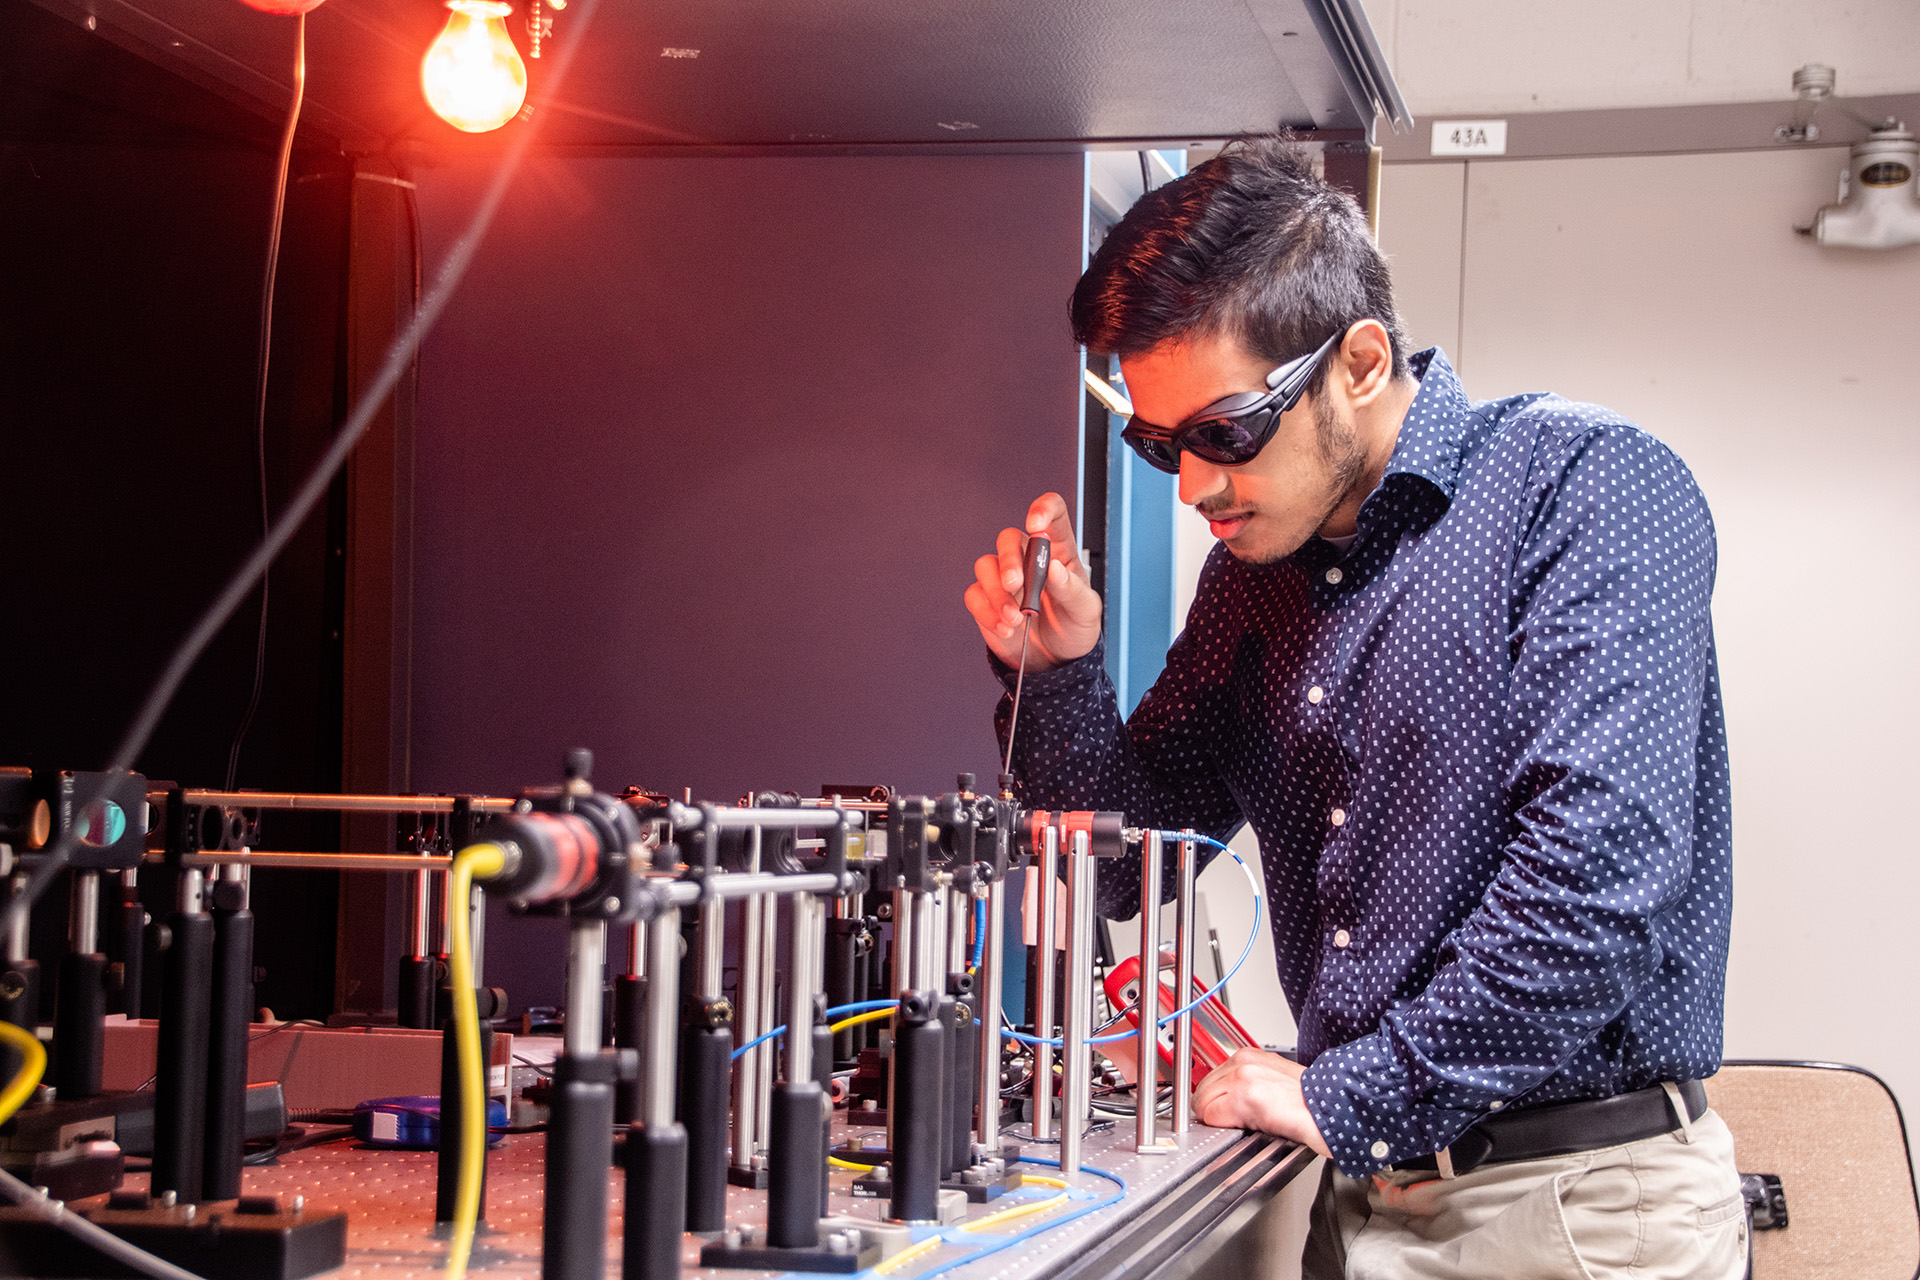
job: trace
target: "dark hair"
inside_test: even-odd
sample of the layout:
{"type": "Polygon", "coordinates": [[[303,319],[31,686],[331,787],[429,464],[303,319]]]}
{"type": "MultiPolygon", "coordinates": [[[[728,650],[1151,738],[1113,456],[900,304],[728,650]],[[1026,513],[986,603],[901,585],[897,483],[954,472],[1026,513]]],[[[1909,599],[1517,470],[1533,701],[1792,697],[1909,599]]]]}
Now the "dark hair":
{"type": "MultiPolygon", "coordinates": [[[[1074,338],[1092,351],[1129,356],[1189,335],[1229,335],[1276,365],[1316,349],[1329,335],[1367,317],[1379,320],[1389,332],[1395,376],[1407,374],[1407,340],[1394,306],[1389,270],[1354,199],[1315,174],[1310,153],[1286,134],[1238,138],[1217,156],[1139,200],[1105,239],[1073,292],[1070,309],[1074,338]]],[[[1324,363],[1312,384],[1317,391],[1326,370],[1324,363]]]]}

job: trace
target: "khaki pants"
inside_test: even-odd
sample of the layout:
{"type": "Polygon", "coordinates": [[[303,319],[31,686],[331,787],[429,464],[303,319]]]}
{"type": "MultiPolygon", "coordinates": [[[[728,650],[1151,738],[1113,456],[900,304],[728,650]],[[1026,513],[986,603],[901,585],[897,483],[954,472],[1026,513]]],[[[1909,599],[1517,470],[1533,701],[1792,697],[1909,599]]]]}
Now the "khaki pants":
{"type": "Polygon", "coordinates": [[[1395,1172],[1355,1181],[1328,1165],[1316,1203],[1303,1259],[1303,1280],[1738,1280],[1748,1264],[1747,1229],[1730,1132],[1711,1110],[1692,1123],[1690,1142],[1680,1132],[1568,1156],[1483,1166],[1448,1182],[1429,1172],[1395,1172]]]}

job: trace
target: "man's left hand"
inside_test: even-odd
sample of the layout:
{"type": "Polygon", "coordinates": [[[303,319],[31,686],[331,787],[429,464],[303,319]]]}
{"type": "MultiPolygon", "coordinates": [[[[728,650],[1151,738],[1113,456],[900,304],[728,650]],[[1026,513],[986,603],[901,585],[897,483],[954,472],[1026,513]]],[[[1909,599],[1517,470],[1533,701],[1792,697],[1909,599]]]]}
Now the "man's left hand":
{"type": "Polygon", "coordinates": [[[1293,1139],[1326,1156],[1329,1149],[1306,1105],[1300,1083],[1305,1067],[1278,1055],[1248,1048],[1236,1051],[1224,1064],[1208,1073],[1196,1091],[1193,1110],[1202,1123],[1213,1127],[1254,1129],[1293,1139]]]}

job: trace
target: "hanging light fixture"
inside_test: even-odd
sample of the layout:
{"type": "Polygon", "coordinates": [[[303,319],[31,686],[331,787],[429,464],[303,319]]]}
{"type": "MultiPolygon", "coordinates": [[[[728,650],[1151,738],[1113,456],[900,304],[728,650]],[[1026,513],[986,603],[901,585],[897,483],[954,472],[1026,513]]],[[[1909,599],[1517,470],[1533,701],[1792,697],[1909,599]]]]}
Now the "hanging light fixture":
{"type": "Polygon", "coordinates": [[[437,115],[465,132],[486,132],[503,126],[519,112],[526,98],[527,69],[507,30],[505,19],[512,11],[511,5],[497,0],[448,0],[447,6],[452,12],[445,28],[429,48],[420,69],[424,96],[437,115]]]}

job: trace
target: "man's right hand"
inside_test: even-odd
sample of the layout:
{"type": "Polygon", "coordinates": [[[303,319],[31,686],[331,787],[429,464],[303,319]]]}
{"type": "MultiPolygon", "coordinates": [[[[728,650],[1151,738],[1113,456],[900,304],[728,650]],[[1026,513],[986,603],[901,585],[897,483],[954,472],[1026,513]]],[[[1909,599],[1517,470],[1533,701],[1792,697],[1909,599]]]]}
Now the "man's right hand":
{"type": "Polygon", "coordinates": [[[1029,537],[1044,536],[1050,540],[1051,559],[1040,613],[1033,618],[1026,663],[1029,671],[1046,670],[1077,659],[1093,649],[1100,635],[1104,602],[1090,585],[1088,572],[1077,551],[1066,503],[1059,494],[1048,492],[1032,502],[1024,529],[1004,528],[998,536],[995,554],[981,556],[975,563],[976,581],[965,591],[965,602],[990,650],[1010,667],[1020,661],[1022,621],[1019,602],[1024,586],[1022,566],[1029,537]]]}

